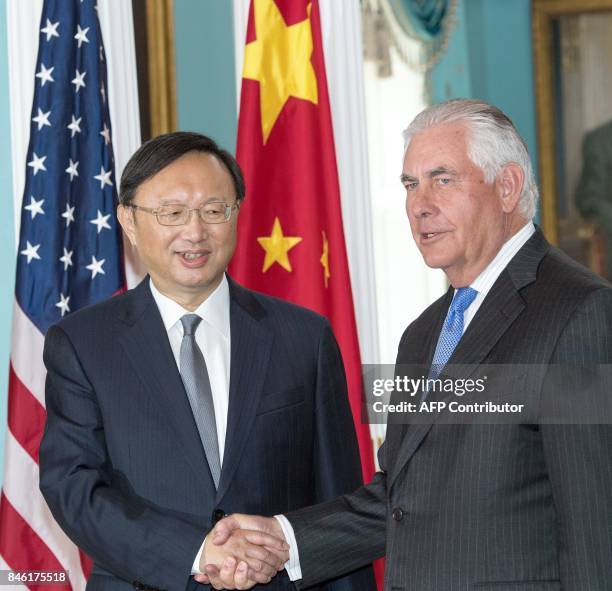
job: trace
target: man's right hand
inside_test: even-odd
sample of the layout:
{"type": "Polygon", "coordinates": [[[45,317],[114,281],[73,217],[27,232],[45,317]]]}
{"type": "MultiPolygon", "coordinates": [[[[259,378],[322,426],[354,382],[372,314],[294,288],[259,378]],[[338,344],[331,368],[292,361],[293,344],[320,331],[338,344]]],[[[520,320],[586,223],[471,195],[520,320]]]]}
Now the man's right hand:
{"type": "Polygon", "coordinates": [[[195,579],[203,583],[209,583],[216,589],[248,589],[258,583],[267,584],[277,572],[283,569],[288,559],[288,547],[277,519],[235,514],[219,521],[207,537],[205,546],[200,562],[200,570],[206,575],[195,575],[195,579]]]}
{"type": "Polygon", "coordinates": [[[265,517],[235,513],[219,521],[211,532],[214,544],[219,545],[224,544],[235,530],[239,529],[250,530],[254,532],[260,532],[274,538],[278,541],[285,542],[285,546],[288,548],[282,529],[277,519],[272,517],[265,517]]]}

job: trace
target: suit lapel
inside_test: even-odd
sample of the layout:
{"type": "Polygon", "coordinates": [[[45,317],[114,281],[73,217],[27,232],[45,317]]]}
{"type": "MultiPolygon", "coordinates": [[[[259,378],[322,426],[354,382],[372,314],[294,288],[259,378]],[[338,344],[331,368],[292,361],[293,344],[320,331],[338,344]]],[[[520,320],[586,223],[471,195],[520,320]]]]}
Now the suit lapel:
{"type": "MultiPolygon", "coordinates": [[[[449,364],[462,366],[462,376],[468,377],[482,363],[493,348],[525,308],[525,303],[520,294],[520,290],[536,280],[537,270],[539,263],[550,247],[538,227],[535,233],[519,251],[500,275],[483,302],[449,360],[449,364]]],[[[409,460],[436,421],[408,426],[399,447],[397,459],[392,465],[388,486],[391,487],[403,467],[409,460]]],[[[427,365],[430,366],[438,336],[452,298],[453,288],[442,301],[446,304],[439,307],[433,344],[429,343],[427,365]]],[[[434,415],[438,418],[442,415],[434,415]]]]}
{"type": "Polygon", "coordinates": [[[267,314],[251,293],[238,285],[228,277],[231,297],[230,310],[231,348],[229,406],[225,450],[217,498],[218,503],[227,490],[237,468],[245,446],[249,438],[261,397],[269,362],[273,338],[272,332],[262,325],[261,319],[267,314]]]}
{"type": "Polygon", "coordinates": [[[462,365],[462,376],[468,377],[485,358],[518,316],[523,311],[525,304],[512,281],[507,268],[501,274],[486,297],[457,346],[449,360],[449,365],[462,365]]]}
{"type": "Polygon", "coordinates": [[[450,359],[449,364],[468,366],[463,368],[462,374],[469,376],[486,357],[525,308],[525,302],[519,291],[536,280],[538,267],[549,246],[538,227],[535,233],[516,254],[495,282],[457,346],[450,359]]]}
{"type": "MultiPolygon", "coordinates": [[[[396,375],[405,373],[402,369],[402,365],[416,375],[407,376],[416,378],[421,377],[415,373],[427,373],[436,346],[439,333],[448,308],[452,299],[454,291],[451,286],[447,292],[424,313],[426,317],[422,323],[422,328],[417,329],[411,336],[411,341],[420,345],[415,347],[410,344],[399,349],[396,364],[396,375]]],[[[387,455],[389,459],[396,457],[399,459],[395,452],[405,443],[407,434],[411,435],[416,426],[406,424],[403,418],[401,424],[393,424],[394,415],[389,415],[386,439],[387,455]]],[[[393,467],[395,463],[389,463],[390,473],[394,472],[393,467]]]]}
{"type": "Polygon", "coordinates": [[[195,478],[199,480],[201,485],[207,487],[214,486],[197,428],[170,345],[160,314],[149,288],[149,279],[147,276],[126,301],[119,337],[119,341],[135,371],[161,409],[175,435],[185,457],[193,469],[195,478]]]}

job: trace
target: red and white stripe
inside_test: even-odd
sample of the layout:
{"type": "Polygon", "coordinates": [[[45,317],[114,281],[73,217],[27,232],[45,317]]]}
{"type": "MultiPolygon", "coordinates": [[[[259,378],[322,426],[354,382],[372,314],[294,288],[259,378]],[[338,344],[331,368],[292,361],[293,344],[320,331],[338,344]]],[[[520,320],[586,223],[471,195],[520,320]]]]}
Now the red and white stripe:
{"type": "MultiPolygon", "coordinates": [[[[54,520],[39,490],[39,473],[38,450],[45,424],[44,385],[46,372],[42,360],[43,336],[15,301],[14,307],[8,401],[8,426],[5,449],[5,476],[0,504],[0,569],[19,571],[68,571],[70,587],[76,591],[84,589],[90,568],[90,562],[68,538],[54,520]]],[[[49,590],[49,585],[28,585],[31,590],[44,589],[49,590]]]]}

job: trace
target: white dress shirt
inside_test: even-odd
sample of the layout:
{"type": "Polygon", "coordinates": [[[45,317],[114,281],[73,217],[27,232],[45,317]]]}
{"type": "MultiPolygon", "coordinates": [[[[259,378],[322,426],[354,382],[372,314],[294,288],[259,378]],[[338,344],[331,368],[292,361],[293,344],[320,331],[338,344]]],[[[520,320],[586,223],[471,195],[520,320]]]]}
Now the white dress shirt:
{"type": "MultiPolygon", "coordinates": [[[[525,226],[505,242],[494,258],[469,286],[478,292],[477,296],[464,313],[464,332],[499,276],[520,249],[535,232],[535,226],[530,220],[525,226]]],[[[301,580],[302,576],[296,539],[292,525],[284,515],[277,515],[276,517],[282,529],[286,540],[290,547],[290,557],[285,567],[291,581],[301,580]]]]}
{"type": "Polygon", "coordinates": [[[180,372],[180,349],[184,331],[180,320],[184,315],[195,313],[203,319],[198,326],[195,335],[196,341],[204,356],[209,376],[215,413],[220,461],[223,462],[229,402],[230,361],[231,347],[230,324],[230,299],[227,279],[224,274],[222,281],[212,294],[193,312],[185,309],[176,302],[159,292],[151,279],[150,284],[151,291],[160,312],[177,366],[180,372]]]}
{"type": "Polygon", "coordinates": [[[480,307],[492,287],[502,272],[507,266],[516,254],[535,232],[535,225],[530,221],[504,243],[494,258],[489,264],[469,286],[479,293],[469,307],[464,311],[464,332],[480,307]]]}
{"type": "MultiPolygon", "coordinates": [[[[196,330],[195,339],[204,356],[209,376],[215,413],[220,461],[222,466],[223,461],[228,417],[231,344],[230,323],[230,303],[229,286],[225,274],[222,281],[212,294],[193,312],[185,309],[176,302],[160,292],[150,279],[150,289],[160,312],[177,366],[180,372],[180,349],[184,331],[180,318],[186,314],[198,314],[202,319],[196,330]]],[[[191,574],[199,573],[199,564],[204,545],[205,539],[194,561],[191,574]]]]}

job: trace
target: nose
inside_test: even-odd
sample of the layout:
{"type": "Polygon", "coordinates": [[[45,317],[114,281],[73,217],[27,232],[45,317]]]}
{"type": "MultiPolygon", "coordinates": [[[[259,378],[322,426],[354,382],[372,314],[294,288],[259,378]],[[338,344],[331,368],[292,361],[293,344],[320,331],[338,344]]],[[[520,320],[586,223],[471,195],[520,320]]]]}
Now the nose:
{"type": "Polygon", "coordinates": [[[433,192],[427,187],[421,184],[414,190],[408,193],[406,203],[406,207],[408,216],[416,219],[429,217],[435,214],[437,208],[436,207],[433,197],[433,192]]]}
{"type": "Polygon", "coordinates": [[[183,227],[183,237],[193,243],[198,243],[206,239],[208,236],[209,229],[207,224],[201,218],[199,211],[195,210],[191,210],[189,213],[190,216],[187,222],[183,227]]]}

